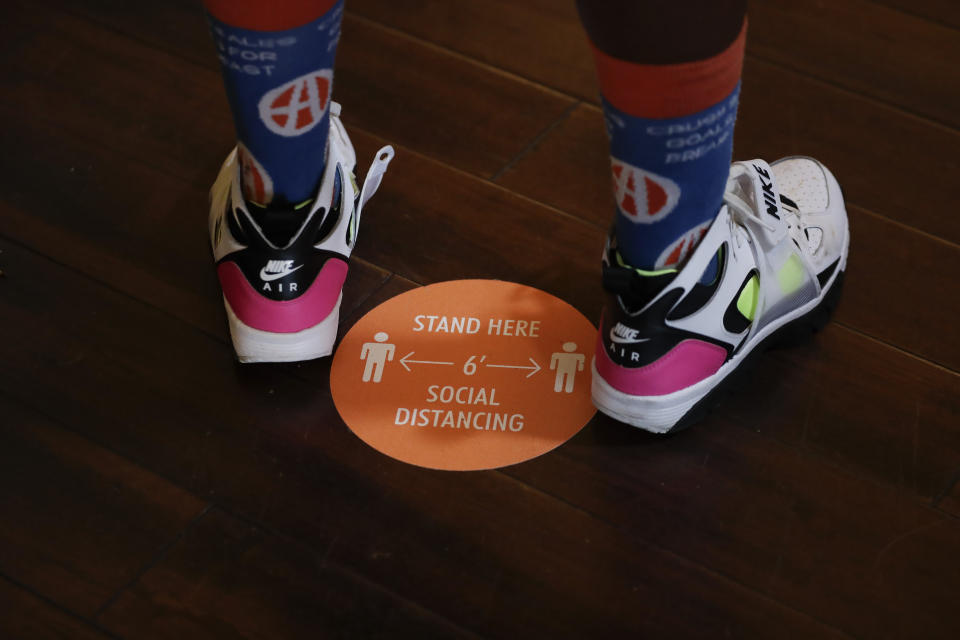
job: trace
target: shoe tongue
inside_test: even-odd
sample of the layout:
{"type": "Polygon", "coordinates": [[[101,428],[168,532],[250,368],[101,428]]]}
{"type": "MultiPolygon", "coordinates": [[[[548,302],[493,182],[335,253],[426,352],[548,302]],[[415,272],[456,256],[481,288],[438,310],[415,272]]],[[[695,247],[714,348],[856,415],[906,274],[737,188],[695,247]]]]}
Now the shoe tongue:
{"type": "Polygon", "coordinates": [[[740,189],[742,197],[752,206],[759,216],[768,216],[773,220],[780,221],[783,217],[780,195],[776,185],[772,169],[765,161],[759,159],[741,163],[746,167],[747,171],[737,178],[737,185],[740,189]]]}
{"type": "Polygon", "coordinates": [[[655,272],[642,272],[629,266],[616,259],[617,255],[614,249],[610,263],[605,262],[603,266],[602,281],[605,290],[620,297],[626,307],[635,310],[642,308],[666,287],[676,277],[676,271],[672,269],[655,272]]]}
{"type": "Polygon", "coordinates": [[[296,205],[281,205],[273,204],[264,206],[248,201],[246,203],[248,211],[261,230],[266,239],[278,247],[287,246],[304,223],[304,218],[310,213],[313,200],[311,199],[296,205]]]}

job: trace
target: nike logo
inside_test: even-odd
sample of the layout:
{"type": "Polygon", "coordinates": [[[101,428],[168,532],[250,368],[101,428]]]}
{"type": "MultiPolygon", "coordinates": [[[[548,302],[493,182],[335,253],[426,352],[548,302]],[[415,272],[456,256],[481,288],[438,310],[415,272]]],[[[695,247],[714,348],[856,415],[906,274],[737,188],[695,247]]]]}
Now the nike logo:
{"type": "Polygon", "coordinates": [[[773,184],[769,172],[754,164],[753,167],[758,175],[766,207],[766,212],[779,220],[780,219],[779,208],[773,193],[773,184]],[[763,180],[766,178],[768,181],[763,180]]]}
{"type": "Polygon", "coordinates": [[[634,344],[648,341],[650,338],[638,338],[639,331],[628,327],[619,322],[610,329],[609,336],[611,341],[618,344],[634,344]]]}
{"type": "Polygon", "coordinates": [[[304,265],[293,266],[294,260],[269,260],[259,273],[260,277],[263,281],[272,281],[286,276],[294,272],[304,265]]]}

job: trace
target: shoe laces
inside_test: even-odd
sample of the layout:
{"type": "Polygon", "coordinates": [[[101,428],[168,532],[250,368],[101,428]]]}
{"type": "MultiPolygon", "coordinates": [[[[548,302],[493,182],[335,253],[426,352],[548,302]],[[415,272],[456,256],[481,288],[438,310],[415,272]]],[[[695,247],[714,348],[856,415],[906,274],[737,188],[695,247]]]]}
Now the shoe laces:
{"type": "MultiPolygon", "coordinates": [[[[776,230],[773,225],[760,217],[748,203],[733,189],[728,188],[724,195],[724,201],[728,209],[728,223],[731,236],[739,250],[743,242],[750,242],[750,236],[747,230],[748,224],[757,224],[771,231],[776,230]]],[[[731,252],[736,260],[738,252],[731,252]]]]}
{"type": "MultiPolygon", "coordinates": [[[[742,197],[739,184],[730,179],[724,195],[724,201],[728,207],[731,233],[736,239],[737,247],[740,247],[743,239],[749,240],[749,235],[746,230],[752,225],[759,226],[770,232],[775,232],[778,226],[762,215],[742,197]]],[[[795,239],[802,238],[802,225],[799,212],[785,205],[780,208],[781,216],[787,228],[788,234],[795,239]]]]}

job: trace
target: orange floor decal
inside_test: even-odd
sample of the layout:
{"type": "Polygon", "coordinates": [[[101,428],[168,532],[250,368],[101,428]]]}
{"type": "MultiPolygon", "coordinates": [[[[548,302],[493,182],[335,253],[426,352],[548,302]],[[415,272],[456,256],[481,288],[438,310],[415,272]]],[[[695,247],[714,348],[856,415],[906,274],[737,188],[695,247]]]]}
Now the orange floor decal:
{"type": "Polygon", "coordinates": [[[591,360],[596,328],[580,313],[562,300],[536,289],[519,284],[489,280],[465,280],[440,283],[409,291],[378,306],[354,325],[337,349],[331,372],[332,395],[337,408],[347,425],[363,440],[386,455],[419,466],[450,470],[471,470],[495,468],[531,459],[555,448],[578,432],[595,412],[590,400],[591,360]]]}

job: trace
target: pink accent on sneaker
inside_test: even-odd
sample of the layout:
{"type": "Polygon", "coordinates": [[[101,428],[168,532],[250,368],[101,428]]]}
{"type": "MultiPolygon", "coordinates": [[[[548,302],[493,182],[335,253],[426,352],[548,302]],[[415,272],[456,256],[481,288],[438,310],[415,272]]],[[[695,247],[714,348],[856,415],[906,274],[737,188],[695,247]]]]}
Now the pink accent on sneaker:
{"type": "Polygon", "coordinates": [[[598,335],[595,360],[598,373],[609,384],[621,392],[638,396],[654,396],[665,395],[688,387],[714,374],[726,360],[727,352],[722,347],[696,339],[685,339],[656,361],[645,366],[637,368],[622,367],[614,363],[607,352],[602,335],[598,335]]]}
{"type": "Polygon", "coordinates": [[[255,329],[277,333],[293,333],[315,326],[328,317],[336,305],[348,271],[348,264],[341,259],[329,258],[306,292],[293,300],[275,301],[260,295],[251,285],[235,263],[227,261],[218,265],[217,272],[225,298],[240,321],[255,329]]]}

